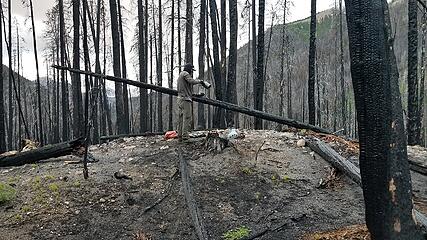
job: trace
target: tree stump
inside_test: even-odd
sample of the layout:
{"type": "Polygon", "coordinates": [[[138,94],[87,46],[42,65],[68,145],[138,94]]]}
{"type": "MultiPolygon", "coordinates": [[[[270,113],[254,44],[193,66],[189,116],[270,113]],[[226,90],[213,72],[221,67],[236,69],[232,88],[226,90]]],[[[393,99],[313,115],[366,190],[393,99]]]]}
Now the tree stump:
{"type": "Polygon", "coordinates": [[[205,142],[205,146],[208,151],[217,153],[222,152],[225,148],[229,147],[229,140],[222,137],[221,138],[218,132],[209,132],[207,135],[205,142]]]}

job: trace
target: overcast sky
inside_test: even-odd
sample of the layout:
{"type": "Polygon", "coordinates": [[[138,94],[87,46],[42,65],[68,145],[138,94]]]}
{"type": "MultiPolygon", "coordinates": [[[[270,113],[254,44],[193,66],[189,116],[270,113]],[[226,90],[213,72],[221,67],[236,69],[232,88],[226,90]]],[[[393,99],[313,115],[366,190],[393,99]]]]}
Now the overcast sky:
{"type": "MultiPolygon", "coordinates": [[[[35,66],[33,49],[32,45],[31,24],[29,20],[29,11],[21,4],[22,0],[12,0],[12,16],[17,19],[20,24],[20,33],[26,41],[25,45],[28,51],[24,53],[23,61],[24,69],[24,76],[29,79],[35,79],[35,66]]],[[[42,56],[42,51],[45,46],[42,36],[45,26],[43,22],[46,18],[45,13],[51,8],[57,0],[33,0],[36,23],[36,29],[39,53],[40,63],[44,62],[44,58],[42,56]]],[[[293,6],[290,10],[290,16],[288,21],[293,21],[305,18],[310,16],[310,0],[294,0],[293,6]]],[[[317,2],[317,8],[318,12],[325,10],[333,6],[334,0],[323,0],[317,2]]],[[[267,10],[271,9],[276,1],[277,0],[267,0],[267,10]]],[[[42,64],[40,76],[46,76],[46,66],[42,64]]],[[[135,0],[122,0],[122,3],[125,7],[135,0]]],[[[7,66],[8,60],[7,54],[4,50],[3,61],[7,66]]],[[[134,76],[131,72],[130,76],[134,76]]],[[[131,7],[126,9],[132,9],[131,7]]],[[[127,34],[131,36],[133,34],[127,34]]],[[[241,42],[239,45],[243,45],[241,42]]],[[[127,54],[128,57],[131,54],[127,54]]]]}

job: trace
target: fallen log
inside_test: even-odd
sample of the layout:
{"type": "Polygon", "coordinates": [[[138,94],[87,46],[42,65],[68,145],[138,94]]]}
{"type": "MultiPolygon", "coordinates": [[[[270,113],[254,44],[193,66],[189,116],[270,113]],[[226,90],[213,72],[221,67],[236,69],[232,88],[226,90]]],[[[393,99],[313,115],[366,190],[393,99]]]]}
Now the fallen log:
{"type": "MultiPolygon", "coordinates": [[[[270,121],[289,126],[300,129],[306,129],[321,133],[331,134],[331,131],[319,127],[283,117],[278,116],[260,111],[245,107],[240,106],[222,101],[197,96],[193,96],[192,99],[197,102],[205,104],[240,113],[244,114],[261,119],[270,121]]],[[[70,68],[61,66],[52,66],[57,69],[64,70],[74,73],[92,76],[116,82],[125,83],[129,85],[152,90],[166,94],[175,96],[179,95],[177,91],[173,89],[166,88],[137,81],[121,78],[90,72],[70,68]]]]}
{"type": "Polygon", "coordinates": [[[35,163],[42,160],[68,155],[78,150],[84,146],[84,139],[78,139],[72,141],[50,145],[47,145],[40,148],[24,152],[20,152],[10,156],[6,156],[0,157],[0,167],[18,166],[35,163]]]}
{"type": "Polygon", "coordinates": [[[410,169],[421,174],[426,175],[427,175],[427,149],[424,148],[419,146],[408,146],[408,158],[410,165],[410,169]]]}
{"type": "Polygon", "coordinates": [[[182,149],[180,147],[178,151],[180,164],[181,177],[184,193],[185,198],[193,223],[195,229],[199,240],[207,240],[207,233],[205,229],[201,215],[196,202],[194,198],[193,190],[191,184],[191,180],[187,164],[187,160],[184,158],[182,149]]]}
{"type": "Polygon", "coordinates": [[[361,183],[361,177],[359,168],[352,163],[348,160],[343,157],[327,144],[324,142],[316,139],[312,141],[307,141],[307,146],[327,161],[335,168],[339,169],[340,171],[344,173],[348,176],[354,181],[360,185],[361,183]]]}
{"type": "MultiPolygon", "coordinates": [[[[349,177],[355,182],[361,186],[362,182],[361,183],[360,169],[352,163],[346,159],[341,156],[331,147],[323,141],[316,139],[307,142],[308,147],[318,154],[324,159],[329,162],[332,166],[340,170],[349,177]]],[[[414,209],[414,214],[418,223],[422,226],[427,229],[427,217],[416,209],[414,209]]]]}

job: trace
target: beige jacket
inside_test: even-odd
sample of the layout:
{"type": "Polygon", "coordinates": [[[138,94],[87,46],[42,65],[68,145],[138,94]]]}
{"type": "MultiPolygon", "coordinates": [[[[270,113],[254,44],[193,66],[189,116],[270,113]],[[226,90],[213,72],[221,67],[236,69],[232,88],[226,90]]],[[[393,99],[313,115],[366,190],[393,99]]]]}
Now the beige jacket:
{"type": "Polygon", "coordinates": [[[178,96],[183,98],[184,100],[188,101],[192,101],[193,89],[193,85],[200,84],[201,82],[200,80],[194,79],[192,77],[189,72],[183,71],[179,75],[177,87],[178,89],[178,96]]]}

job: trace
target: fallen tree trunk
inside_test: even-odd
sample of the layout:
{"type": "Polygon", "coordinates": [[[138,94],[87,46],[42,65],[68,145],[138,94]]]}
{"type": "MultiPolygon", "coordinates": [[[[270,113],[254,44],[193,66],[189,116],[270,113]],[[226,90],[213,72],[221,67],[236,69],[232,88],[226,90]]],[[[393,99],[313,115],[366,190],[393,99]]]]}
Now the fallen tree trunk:
{"type": "MultiPolygon", "coordinates": [[[[300,122],[295,120],[282,117],[260,111],[217,100],[210,99],[205,97],[193,96],[193,100],[197,102],[205,104],[240,113],[265,120],[266,120],[293,127],[300,129],[306,129],[321,133],[331,134],[331,131],[312,125],[300,122]]],[[[141,82],[105,75],[60,66],[52,66],[57,69],[64,70],[74,73],[92,76],[116,82],[124,83],[141,88],[153,90],[159,92],[170,95],[177,96],[178,94],[177,90],[162,87],[141,82]]]]}
{"type": "MultiPolygon", "coordinates": [[[[332,166],[340,170],[349,177],[355,182],[361,186],[362,183],[359,168],[349,161],[337,153],[334,149],[324,142],[315,138],[314,140],[307,142],[308,147],[318,154],[324,159],[329,162],[332,166]]],[[[414,213],[417,221],[420,225],[427,229],[427,217],[420,212],[414,208],[414,213]]]]}
{"type": "Polygon", "coordinates": [[[319,140],[307,141],[308,147],[318,154],[324,159],[330,163],[331,165],[347,175],[354,181],[360,185],[361,183],[361,177],[359,168],[352,163],[348,160],[343,157],[327,144],[324,142],[319,140]]]}
{"type": "Polygon", "coordinates": [[[18,166],[35,163],[42,160],[58,157],[71,154],[75,151],[79,150],[79,148],[83,147],[84,141],[83,139],[78,139],[72,141],[50,145],[47,145],[40,148],[28,151],[18,153],[14,155],[0,157],[0,167],[18,166]]]}
{"type": "Polygon", "coordinates": [[[187,164],[187,160],[184,158],[182,149],[180,147],[178,151],[180,163],[181,178],[185,197],[189,211],[193,221],[193,224],[197,234],[199,240],[207,240],[207,234],[206,229],[203,223],[203,218],[202,218],[196,202],[194,198],[193,190],[191,184],[191,179],[189,173],[187,164]]]}
{"type": "Polygon", "coordinates": [[[427,175],[427,151],[426,149],[419,146],[408,146],[408,158],[410,165],[410,169],[424,175],[427,175]]]}

